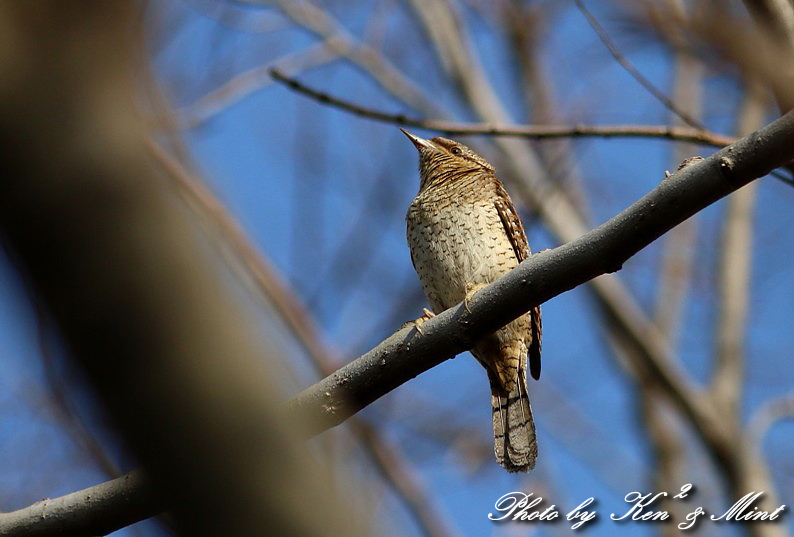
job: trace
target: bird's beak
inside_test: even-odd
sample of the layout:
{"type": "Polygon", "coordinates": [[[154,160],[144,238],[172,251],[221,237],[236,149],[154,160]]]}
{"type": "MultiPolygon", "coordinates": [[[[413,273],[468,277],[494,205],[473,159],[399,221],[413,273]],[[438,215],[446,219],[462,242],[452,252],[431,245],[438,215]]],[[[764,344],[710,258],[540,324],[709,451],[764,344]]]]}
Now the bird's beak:
{"type": "Polygon", "coordinates": [[[401,128],[400,130],[409,138],[416,148],[420,151],[424,148],[434,148],[433,144],[428,140],[420,137],[406,130],[401,128]]]}

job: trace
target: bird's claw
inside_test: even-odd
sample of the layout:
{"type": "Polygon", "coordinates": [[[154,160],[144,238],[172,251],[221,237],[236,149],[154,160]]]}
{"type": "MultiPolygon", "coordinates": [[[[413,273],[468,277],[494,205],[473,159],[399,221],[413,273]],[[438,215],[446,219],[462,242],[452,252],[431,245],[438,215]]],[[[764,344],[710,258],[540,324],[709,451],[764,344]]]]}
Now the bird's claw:
{"type": "Polygon", "coordinates": [[[435,316],[435,313],[426,308],[423,308],[423,314],[415,320],[404,323],[402,327],[403,328],[410,326],[414,326],[420,335],[424,335],[421,327],[426,321],[435,316]]]}
{"type": "Polygon", "coordinates": [[[470,302],[475,293],[481,288],[486,286],[488,284],[482,283],[477,284],[471,283],[466,284],[466,294],[463,302],[465,311],[471,315],[471,311],[469,305],[470,302]]]}

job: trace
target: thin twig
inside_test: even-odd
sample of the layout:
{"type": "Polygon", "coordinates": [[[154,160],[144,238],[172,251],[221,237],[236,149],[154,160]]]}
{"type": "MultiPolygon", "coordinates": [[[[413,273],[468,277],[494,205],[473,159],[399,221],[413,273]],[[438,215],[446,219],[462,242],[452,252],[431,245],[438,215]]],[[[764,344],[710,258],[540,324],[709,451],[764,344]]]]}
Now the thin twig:
{"type": "Polygon", "coordinates": [[[668,97],[640,72],[620,51],[604,28],[587,8],[581,0],[574,0],[575,4],[613,57],[632,77],[656,99],[671,111],[692,127],[701,130],[705,130],[704,125],[693,117],[682,110],[668,97]]]}
{"type": "Polygon", "coordinates": [[[311,88],[275,69],[270,69],[273,78],[295,91],[320,102],[346,111],[356,115],[392,124],[437,131],[451,135],[480,135],[522,137],[541,139],[575,137],[638,137],[659,138],[700,144],[715,147],[723,147],[733,142],[735,138],[721,135],[704,129],[658,125],[613,125],[609,126],[587,125],[504,125],[468,124],[439,120],[429,120],[410,117],[403,114],[393,114],[362,106],[311,88]]]}
{"type": "Polygon", "coordinates": [[[48,318],[43,304],[36,296],[31,296],[36,324],[36,335],[43,364],[46,381],[58,415],[75,440],[83,449],[90,458],[108,477],[119,477],[122,473],[102,444],[88,428],[70,396],[66,379],[57,370],[57,365],[50,340],[55,331],[48,318]]]}

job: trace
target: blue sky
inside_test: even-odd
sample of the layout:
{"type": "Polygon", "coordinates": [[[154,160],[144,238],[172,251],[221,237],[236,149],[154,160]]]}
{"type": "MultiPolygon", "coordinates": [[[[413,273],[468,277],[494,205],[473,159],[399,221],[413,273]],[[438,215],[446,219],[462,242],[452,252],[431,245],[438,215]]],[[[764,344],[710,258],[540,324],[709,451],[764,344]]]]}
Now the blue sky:
{"type": "MultiPolygon", "coordinates": [[[[327,345],[347,361],[365,351],[421,311],[423,303],[405,242],[403,215],[418,186],[415,151],[395,125],[377,123],[322,106],[273,83],[229,107],[199,127],[182,133],[198,171],[313,313],[327,345]],[[346,248],[355,255],[350,262],[336,256],[346,248]],[[399,303],[407,304],[403,312],[392,312],[399,303]]],[[[461,463],[461,445],[488,446],[490,430],[488,389],[483,369],[467,354],[446,362],[389,394],[363,413],[365,419],[382,424],[382,434],[399,448],[449,521],[465,536],[566,533],[565,522],[545,526],[495,525],[486,518],[499,496],[516,489],[541,494],[564,514],[592,495],[600,521],[580,530],[588,535],[651,535],[652,524],[615,524],[607,518],[628,508],[622,497],[633,491],[652,492],[650,447],[642,430],[634,386],[625,377],[605,341],[598,312],[587,289],[579,288],[544,304],[544,362],[542,382],[529,385],[540,436],[541,459],[535,472],[526,477],[505,474],[490,457],[474,468],[461,463]],[[446,427],[461,428],[454,437],[438,434],[446,427]]],[[[32,312],[18,277],[4,259],[0,267],[0,470],[0,509],[9,510],[106,480],[52,412],[32,312]]],[[[751,294],[742,416],[747,420],[767,401],[791,392],[794,376],[789,365],[794,346],[789,330],[794,284],[791,280],[794,189],[767,177],[759,184],[753,237],[751,294]]],[[[177,109],[188,105],[234,74],[313,44],[313,37],[288,26],[265,34],[239,30],[259,12],[242,10],[238,22],[219,21],[212,3],[170,1],[161,3],[169,36],[153,61],[158,79],[177,109]]],[[[548,23],[540,56],[554,84],[563,122],[666,124],[670,114],[613,61],[577,9],[566,7],[548,23]]],[[[675,170],[671,143],[654,140],[584,139],[573,141],[591,225],[598,225],[654,187],[668,169],[675,170]]],[[[725,202],[720,202],[698,215],[692,278],[676,351],[685,369],[698,381],[708,380],[713,362],[717,299],[716,272],[725,202]]],[[[384,47],[413,79],[438,91],[438,99],[464,116],[429,59],[411,53],[394,44],[415,37],[404,10],[384,2],[355,8],[331,4],[352,32],[359,33],[379,11],[384,47]]],[[[299,76],[310,86],[390,112],[410,112],[359,71],[339,61],[299,76]]],[[[473,40],[496,86],[518,114],[506,44],[495,37],[491,28],[464,9],[471,18],[473,40]]],[[[620,276],[646,311],[654,310],[664,238],[628,262],[620,276]]],[[[792,498],[794,425],[783,421],[772,428],[762,446],[784,504],[792,498]]],[[[708,71],[704,121],[716,131],[730,133],[740,93],[736,84],[721,73],[708,71]]],[[[618,41],[627,55],[659,88],[669,90],[673,63],[666,48],[636,36],[618,41]]],[[[697,488],[686,505],[728,506],[711,463],[694,440],[688,443],[688,475],[697,488]]],[[[59,357],[58,363],[82,417],[123,467],[129,467],[81,380],[59,357]]],[[[391,491],[375,489],[376,517],[399,534],[417,534],[412,521],[391,491]]],[[[288,352],[296,373],[294,391],[317,380],[298,346],[288,335],[270,327],[274,343],[288,352]]],[[[345,460],[352,468],[349,486],[364,487],[376,473],[354,446],[345,460]]],[[[533,250],[555,247],[555,239],[524,215],[533,250]]],[[[596,9],[597,16],[615,33],[621,31],[610,10],[596,9]]],[[[147,523],[118,535],[159,534],[157,524],[147,523]]],[[[262,323],[273,322],[268,308],[259,304],[262,323]]],[[[715,531],[739,534],[721,525],[715,531]]]]}

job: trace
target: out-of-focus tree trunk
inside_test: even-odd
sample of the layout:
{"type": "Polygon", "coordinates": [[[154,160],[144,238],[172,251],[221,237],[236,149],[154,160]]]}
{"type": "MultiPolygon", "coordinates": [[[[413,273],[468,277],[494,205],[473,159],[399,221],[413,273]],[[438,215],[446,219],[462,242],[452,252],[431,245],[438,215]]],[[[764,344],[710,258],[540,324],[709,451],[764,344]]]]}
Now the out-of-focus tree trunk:
{"type": "Polygon", "coordinates": [[[49,311],[75,361],[83,368],[130,448],[142,462],[159,497],[166,500],[182,532],[189,535],[356,535],[356,524],[309,455],[294,438],[302,423],[283,421],[277,379],[269,376],[268,354],[224,283],[178,196],[167,187],[168,182],[147,144],[153,134],[138,111],[150,90],[135,83],[146,63],[139,25],[142,2],[89,3],[42,1],[4,3],[0,7],[0,166],[0,230],[14,260],[36,296],[49,311]]]}

